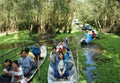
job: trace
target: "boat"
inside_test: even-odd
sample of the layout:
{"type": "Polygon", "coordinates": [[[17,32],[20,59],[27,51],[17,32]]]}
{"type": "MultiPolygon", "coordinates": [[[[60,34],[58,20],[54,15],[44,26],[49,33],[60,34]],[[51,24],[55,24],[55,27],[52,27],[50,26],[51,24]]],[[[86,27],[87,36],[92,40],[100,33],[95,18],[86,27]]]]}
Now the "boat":
{"type": "MultiPolygon", "coordinates": [[[[47,54],[46,46],[41,46],[41,57],[42,57],[44,58],[40,59],[40,68],[44,62],[46,58],[47,54]]],[[[26,82],[29,83],[32,79],[38,70],[38,68],[34,68],[36,69],[32,69],[29,73],[25,78],[26,78],[26,82]]],[[[0,82],[5,83],[10,83],[10,81],[9,81],[4,78],[0,78],[0,82]]]]}
{"type": "MultiPolygon", "coordinates": [[[[44,62],[46,58],[47,54],[46,46],[41,46],[41,57],[43,57],[43,59],[40,59],[40,65],[41,67],[44,62]]],[[[30,75],[27,75],[26,79],[27,77],[27,82],[30,82],[32,78],[33,78],[35,74],[38,70],[37,68],[33,69],[32,69],[29,74],[30,75]]]]}
{"type": "Polygon", "coordinates": [[[81,45],[86,45],[90,43],[94,40],[95,40],[98,35],[98,32],[94,29],[90,31],[87,31],[87,32],[84,37],[80,40],[81,45]],[[94,37],[93,38],[93,36],[94,36],[94,37]]]}
{"type": "Polygon", "coordinates": [[[72,53],[70,53],[68,63],[68,70],[70,75],[69,75],[68,79],[58,79],[54,77],[54,71],[52,67],[51,67],[49,63],[48,73],[48,76],[47,77],[48,83],[78,83],[78,80],[76,68],[75,64],[72,53]]]}

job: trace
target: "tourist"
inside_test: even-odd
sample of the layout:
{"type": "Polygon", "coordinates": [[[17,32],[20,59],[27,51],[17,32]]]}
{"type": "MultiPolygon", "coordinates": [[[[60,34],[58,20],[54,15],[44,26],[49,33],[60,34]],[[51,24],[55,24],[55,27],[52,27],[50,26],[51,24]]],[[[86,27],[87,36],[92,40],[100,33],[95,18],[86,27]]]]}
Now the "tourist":
{"type": "Polygon", "coordinates": [[[43,58],[39,55],[41,54],[41,50],[39,44],[35,44],[35,45],[30,47],[32,51],[32,52],[35,56],[36,58],[36,62],[38,66],[39,64],[39,58],[43,58]]]}
{"type": "Polygon", "coordinates": [[[57,70],[55,70],[54,75],[56,78],[61,79],[66,78],[70,75],[69,74],[67,70],[67,66],[68,67],[65,61],[63,52],[59,52],[58,60],[59,60],[57,64],[56,62],[57,66],[57,70]]]}
{"type": "Polygon", "coordinates": [[[11,76],[8,72],[12,70],[12,61],[10,59],[6,59],[3,63],[4,68],[3,69],[3,73],[0,77],[1,78],[2,78],[9,81],[11,80],[11,76]]]}
{"type": "Polygon", "coordinates": [[[23,70],[21,66],[19,65],[17,60],[13,61],[12,64],[13,70],[9,72],[12,76],[11,83],[28,83],[25,81],[23,70]],[[23,82],[23,81],[24,81],[25,82],[23,82]]]}
{"type": "Polygon", "coordinates": [[[55,66],[56,62],[57,58],[58,58],[58,54],[56,50],[56,48],[57,47],[53,46],[52,51],[50,54],[50,65],[53,69],[54,71],[56,68],[56,64],[55,66]]]}
{"type": "Polygon", "coordinates": [[[36,61],[35,63],[36,59],[36,58],[32,52],[31,53],[29,48],[25,48],[25,50],[27,54],[27,56],[31,57],[32,61],[32,69],[35,68],[36,68],[36,61]]]}
{"type": "Polygon", "coordinates": [[[24,74],[25,76],[28,75],[28,74],[30,71],[32,67],[32,61],[30,57],[28,56],[27,55],[26,51],[24,50],[21,51],[21,56],[18,60],[18,64],[23,67],[24,74]]]}

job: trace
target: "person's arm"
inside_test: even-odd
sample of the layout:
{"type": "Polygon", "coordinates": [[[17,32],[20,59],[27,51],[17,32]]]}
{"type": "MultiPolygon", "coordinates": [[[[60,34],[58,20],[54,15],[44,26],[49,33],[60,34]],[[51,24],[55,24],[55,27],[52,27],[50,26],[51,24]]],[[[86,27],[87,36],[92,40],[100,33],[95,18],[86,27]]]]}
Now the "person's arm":
{"type": "Polygon", "coordinates": [[[18,64],[21,65],[22,65],[22,61],[20,57],[18,60],[18,64]]]}
{"type": "Polygon", "coordinates": [[[11,82],[12,83],[14,83],[14,75],[12,75],[11,82]]]}
{"type": "Polygon", "coordinates": [[[32,60],[29,56],[30,65],[30,69],[32,69],[32,60]]]}
{"type": "Polygon", "coordinates": [[[62,72],[61,71],[59,65],[58,66],[58,73],[61,75],[62,72]]]}
{"type": "Polygon", "coordinates": [[[50,56],[50,62],[51,60],[54,64],[56,62],[54,61],[52,56],[53,56],[51,51],[50,56]]]}
{"type": "Polygon", "coordinates": [[[3,70],[3,74],[10,76],[11,75],[7,69],[5,67],[3,70]]]}
{"type": "Polygon", "coordinates": [[[36,60],[36,58],[34,54],[30,52],[30,56],[34,59],[35,62],[36,60]]]}
{"type": "Polygon", "coordinates": [[[18,75],[18,76],[23,74],[23,72],[22,68],[19,68],[19,71],[11,71],[9,72],[13,75],[18,75]]]}
{"type": "Polygon", "coordinates": [[[66,70],[65,66],[64,65],[63,71],[61,72],[62,76],[64,74],[66,70]]]}
{"type": "Polygon", "coordinates": [[[51,60],[54,64],[55,62],[52,57],[50,57],[50,62],[51,60]]]}

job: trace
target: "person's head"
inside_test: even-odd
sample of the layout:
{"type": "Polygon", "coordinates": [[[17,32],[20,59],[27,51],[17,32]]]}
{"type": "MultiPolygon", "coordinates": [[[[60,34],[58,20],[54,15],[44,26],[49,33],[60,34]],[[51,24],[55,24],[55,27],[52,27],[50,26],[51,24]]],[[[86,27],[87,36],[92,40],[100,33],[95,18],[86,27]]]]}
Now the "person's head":
{"type": "Polygon", "coordinates": [[[13,70],[14,69],[15,69],[19,67],[18,61],[16,60],[15,59],[12,63],[13,70]]]}
{"type": "Polygon", "coordinates": [[[52,52],[54,52],[55,54],[56,50],[56,46],[53,46],[52,48],[52,52]]]}
{"type": "Polygon", "coordinates": [[[40,48],[40,46],[37,42],[34,46],[34,48],[40,48]]]}
{"type": "Polygon", "coordinates": [[[66,46],[63,47],[63,52],[66,52],[67,50],[66,46]]]}
{"type": "Polygon", "coordinates": [[[59,56],[58,56],[60,60],[64,60],[64,56],[63,52],[59,52],[59,56]]]}
{"type": "Polygon", "coordinates": [[[26,53],[28,54],[30,50],[29,48],[25,48],[26,53]]]}
{"type": "Polygon", "coordinates": [[[89,33],[89,30],[86,30],[86,33],[89,33]]]}
{"type": "Polygon", "coordinates": [[[10,66],[12,65],[12,61],[10,59],[6,59],[3,64],[5,67],[10,66]]]}
{"type": "Polygon", "coordinates": [[[23,58],[26,57],[27,54],[25,50],[22,50],[21,53],[21,55],[23,58]]]}

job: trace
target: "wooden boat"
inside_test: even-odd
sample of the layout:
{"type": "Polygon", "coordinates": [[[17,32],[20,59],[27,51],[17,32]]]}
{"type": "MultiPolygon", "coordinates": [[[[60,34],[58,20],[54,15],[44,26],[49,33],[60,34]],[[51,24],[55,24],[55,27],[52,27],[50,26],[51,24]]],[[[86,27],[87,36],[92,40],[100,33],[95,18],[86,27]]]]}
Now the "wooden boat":
{"type": "MultiPolygon", "coordinates": [[[[43,57],[43,59],[40,59],[40,65],[41,67],[44,62],[46,58],[47,53],[46,46],[41,46],[41,57],[43,57]]],[[[25,78],[27,78],[27,82],[29,82],[34,76],[38,69],[36,68],[37,69],[32,69],[28,76],[25,78]]]]}
{"type": "Polygon", "coordinates": [[[72,53],[69,55],[68,68],[70,74],[68,78],[69,79],[58,79],[54,77],[54,71],[52,67],[51,67],[49,63],[48,74],[48,78],[47,76],[48,83],[78,83],[78,80],[76,68],[73,57],[72,53]]]}
{"type": "Polygon", "coordinates": [[[85,37],[83,37],[80,41],[81,45],[86,45],[90,43],[97,38],[95,37],[98,37],[98,32],[94,29],[88,32],[90,33],[87,34],[91,34],[91,38],[88,39],[90,39],[89,43],[85,37]],[[93,31],[95,35],[93,39],[92,37],[92,33],[93,31]]]}
{"type": "MultiPolygon", "coordinates": [[[[46,58],[47,54],[46,46],[41,46],[41,57],[43,57],[43,59],[40,59],[40,65],[41,67],[44,62],[46,58]]],[[[34,68],[36,69],[32,69],[29,73],[26,78],[28,79],[26,79],[27,83],[30,82],[38,70],[38,68],[34,68]]],[[[0,83],[2,82],[3,83],[10,83],[10,81],[9,81],[4,78],[0,78],[0,83]]],[[[24,82],[23,81],[23,83],[24,83],[24,82]]]]}

